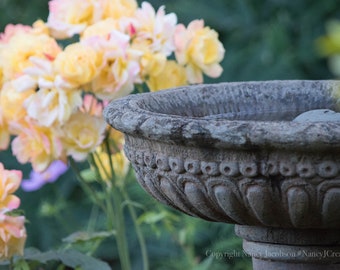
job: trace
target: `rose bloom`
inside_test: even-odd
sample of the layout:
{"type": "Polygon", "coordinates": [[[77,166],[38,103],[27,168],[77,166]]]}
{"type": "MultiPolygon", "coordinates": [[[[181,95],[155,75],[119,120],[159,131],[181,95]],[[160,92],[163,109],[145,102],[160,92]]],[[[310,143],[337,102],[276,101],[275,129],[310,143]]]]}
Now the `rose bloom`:
{"type": "Polygon", "coordinates": [[[177,62],[170,60],[171,61],[167,61],[165,66],[163,70],[155,76],[150,76],[148,80],[146,81],[148,88],[149,86],[150,91],[155,91],[170,88],[182,86],[187,85],[187,80],[186,73],[184,67],[180,66],[177,62]]]}
{"type": "Polygon", "coordinates": [[[3,80],[6,81],[13,79],[22,74],[25,69],[33,65],[29,58],[33,56],[39,57],[47,59],[53,59],[61,50],[59,46],[55,40],[47,35],[43,34],[25,33],[20,32],[10,38],[9,42],[2,47],[0,51],[0,65],[3,70],[3,80]]]}
{"type": "Polygon", "coordinates": [[[140,82],[140,70],[139,59],[141,52],[130,48],[130,37],[127,35],[113,29],[108,36],[108,38],[98,37],[84,41],[90,44],[103,53],[105,64],[98,74],[86,88],[101,99],[112,99],[124,96],[132,92],[134,88],[134,83],[140,82]]]}
{"type": "Polygon", "coordinates": [[[49,2],[49,15],[47,20],[47,24],[51,31],[52,36],[59,39],[69,38],[76,34],[81,34],[86,27],[102,19],[103,13],[103,7],[101,1],[95,0],[53,0],[49,2]]]}
{"type": "Polygon", "coordinates": [[[60,74],[65,80],[76,87],[90,82],[97,74],[98,71],[101,67],[103,65],[103,61],[101,52],[81,43],[73,43],[75,44],[68,45],[63,52],[59,54],[55,60],[54,65],[56,72],[60,74]]]}
{"type": "Polygon", "coordinates": [[[81,40],[87,39],[91,37],[95,37],[98,36],[106,38],[108,35],[109,37],[110,32],[114,30],[120,30],[120,28],[119,21],[112,18],[107,18],[107,19],[97,22],[92,25],[91,25],[85,29],[81,36],[81,40]]]}
{"type": "Polygon", "coordinates": [[[15,255],[23,255],[24,246],[27,238],[25,226],[24,227],[25,220],[25,216],[10,216],[3,212],[1,212],[0,215],[0,260],[7,260],[11,258],[15,255]]]}
{"type": "Polygon", "coordinates": [[[157,76],[163,71],[166,66],[167,60],[165,55],[161,53],[145,53],[142,57],[140,62],[141,64],[142,69],[142,73],[144,77],[153,76],[157,76]]]}
{"type": "Polygon", "coordinates": [[[144,1],[141,6],[136,13],[136,20],[137,22],[135,26],[136,30],[136,41],[134,42],[142,43],[146,41],[152,52],[158,52],[162,53],[167,56],[171,55],[175,48],[173,38],[175,32],[177,21],[177,17],[175,13],[165,14],[165,9],[162,5],[156,12],[150,3],[144,1]]]}
{"type": "Polygon", "coordinates": [[[8,148],[10,140],[10,134],[7,122],[4,118],[3,115],[1,105],[0,107],[0,150],[4,150],[8,148]]]}
{"type": "Polygon", "coordinates": [[[6,170],[3,165],[4,164],[0,163],[0,209],[12,210],[18,208],[20,204],[20,199],[16,196],[12,194],[19,188],[22,178],[22,172],[17,170],[6,170]]]}
{"type": "Polygon", "coordinates": [[[0,229],[0,260],[5,260],[9,259],[14,255],[23,255],[23,250],[26,239],[26,231],[24,226],[25,218],[22,216],[12,216],[5,214],[10,211],[18,208],[20,204],[20,199],[13,194],[19,187],[21,182],[22,176],[22,172],[17,170],[6,170],[0,161],[0,229]]]}
{"type": "MultiPolygon", "coordinates": [[[[0,89],[1,89],[4,82],[3,68],[2,68],[0,64],[0,89]]],[[[0,51],[1,49],[1,44],[0,46],[0,51]]]]}
{"type": "Polygon", "coordinates": [[[60,136],[62,140],[63,145],[67,155],[71,156],[77,161],[82,161],[87,157],[88,153],[94,151],[97,146],[103,142],[106,124],[103,118],[89,115],[89,114],[78,112],[71,116],[69,120],[62,128],[60,136]]]}
{"type": "Polygon", "coordinates": [[[74,89],[71,84],[67,83],[60,75],[56,73],[53,66],[53,62],[43,59],[35,57],[31,57],[32,67],[25,69],[25,74],[16,79],[14,85],[19,93],[25,94],[29,88],[33,89],[23,102],[23,106],[28,116],[36,121],[38,125],[45,126],[51,126],[54,124],[62,124],[67,121],[70,116],[82,103],[81,93],[80,89],[74,89]]]}
{"type": "Polygon", "coordinates": [[[108,100],[117,98],[125,96],[129,94],[133,91],[134,87],[134,83],[138,80],[140,68],[138,63],[134,61],[130,61],[121,57],[114,60],[113,64],[102,69],[98,76],[93,80],[89,89],[100,99],[108,100]]]}
{"type": "Polygon", "coordinates": [[[155,76],[159,74],[164,68],[167,60],[167,56],[163,53],[159,52],[153,52],[151,49],[147,40],[137,39],[133,39],[133,42],[131,46],[134,50],[140,51],[142,54],[139,61],[141,69],[141,74],[143,78],[145,78],[149,76],[155,76]]]}
{"type": "Polygon", "coordinates": [[[45,59],[33,56],[29,58],[33,65],[31,67],[24,69],[24,75],[18,77],[15,81],[15,86],[19,92],[28,90],[32,88],[36,91],[43,89],[50,89],[54,88],[68,90],[74,90],[73,86],[62,78],[55,70],[54,64],[53,60],[49,59],[45,59]]]}
{"type": "Polygon", "coordinates": [[[223,60],[225,51],[222,43],[218,39],[218,33],[208,27],[204,27],[204,20],[195,20],[188,25],[187,29],[181,24],[177,26],[176,32],[174,37],[176,48],[175,55],[179,64],[186,66],[188,81],[191,83],[202,83],[203,79],[202,72],[207,75],[214,78],[220,76],[223,70],[219,63],[223,60]]]}
{"type": "Polygon", "coordinates": [[[29,26],[20,24],[13,25],[15,24],[8,24],[5,28],[3,33],[0,33],[0,43],[8,43],[13,36],[20,33],[27,33],[31,32],[32,28],[33,27],[29,26]]]}
{"type": "Polygon", "coordinates": [[[70,117],[73,112],[81,105],[81,92],[74,90],[67,90],[61,89],[54,88],[50,89],[41,89],[34,94],[29,97],[25,102],[25,107],[26,107],[28,116],[36,120],[39,125],[50,127],[54,124],[62,124],[66,122],[70,117]]]}
{"type": "Polygon", "coordinates": [[[104,106],[107,105],[108,102],[101,102],[97,100],[94,96],[90,94],[86,94],[83,98],[83,103],[81,107],[80,106],[80,111],[84,113],[87,113],[94,116],[101,117],[102,115],[104,106]]]}
{"type": "Polygon", "coordinates": [[[5,83],[0,92],[0,105],[4,119],[9,123],[14,122],[20,122],[27,114],[26,110],[23,105],[26,99],[34,93],[33,89],[25,91],[18,91],[16,81],[10,81],[5,83]]]}
{"type": "Polygon", "coordinates": [[[158,76],[164,69],[166,65],[167,60],[165,55],[161,53],[157,53],[145,52],[141,58],[140,64],[141,64],[142,73],[144,77],[153,76],[158,76]]]}
{"type": "Polygon", "coordinates": [[[44,34],[48,35],[49,33],[48,29],[44,22],[41,20],[37,20],[37,21],[33,23],[33,27],[31,26],[19,24],[14,25],[14,24],[7,24],[3,33],[0,33],[0,43],[8,43],[12,37],[13,37],[18,34],[22,33],[37,34],[44,34]]]}
{"type": "Polygon", "coordinates": [[[136,1],[134,0],[102,0],[103,9],[104,13],[103,14],[103,18],[110,18],[119,19],[123,17],[129,17],[133,16],[138,6],[136,1]]]}
{"type": "Polygon", "coordinates": [[[11,145],[13,154],[14,154],[19,162],[23,164],[29,162],[31,163],[34,171],[41,172],[47,169],[51,162],[57,159],[63,159],[62,154],[62,146],[60,141],[56,134],[56,130],[50,127],[44,127],[38,126],[33,122],[27,121],[26,123],[15,125],[13,123],[12,127],[15,131],[18,136],[14,138],[11,145]]]}

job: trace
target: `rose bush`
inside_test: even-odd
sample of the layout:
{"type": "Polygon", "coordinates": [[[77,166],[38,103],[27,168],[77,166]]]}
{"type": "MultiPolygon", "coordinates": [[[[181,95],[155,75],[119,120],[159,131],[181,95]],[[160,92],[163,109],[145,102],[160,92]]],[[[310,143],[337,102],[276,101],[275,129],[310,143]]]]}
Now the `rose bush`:
{"type": "MultiPolygon", "coordinates": [[[[202,83],[204,75],[215,78],[221,75],[222,69],[220,63],[223,59],[225,51],[216,31],[204,25],[203,20],[195,20],[188,25],[178,24],[176,13],[166,13],[164,5],[157,10],[146,1],[139,6],[135,0],[50,0],[49,5],[49,15],[46,22],[39,20],[31,25],[8,25],[0,36],[0,146],[2,151],[10,147],[19,162],[31,164],[33,170],[30,179],[24,181],[23,187],[26,191],[31,191],[55,180],[69,165],[74,169],[82,186],[92,200],[107,216],[107,232],[115,231],[118,251],[123,269],[130,269],[130,264],[124,222],[123,203],[131,201],[124,187],[124,180],[128,172],[129,164],[122,151],[123,138],[107,126],[101,115],[103,109],[110,100],[136,92],[153,91],[195,83],[202,83]],[[89,165],[85,169],[80,169],[79,164],[85,162],[89,165]]],[[[8,229],[15,223],[20,230],[4,230],[12,233],[11,237],[2,239],[6,244],[15,239],[24,239],[22,217],[7,217],[2,219],[8,229]]],[[[148,267],[143,236],[138,226],[137,217],[133,204],[129,203],[127,207],[135,226],[143,256],[144,268],[148,267]]],[[[23,240],[15,244],[22,254],[23,240]]],[[[7,251],[2,253],[5,259],[15,253],[7,251]]],[[[16,197],[9,196],[13,201],[11,205],[17,206],[16,197]]]]}

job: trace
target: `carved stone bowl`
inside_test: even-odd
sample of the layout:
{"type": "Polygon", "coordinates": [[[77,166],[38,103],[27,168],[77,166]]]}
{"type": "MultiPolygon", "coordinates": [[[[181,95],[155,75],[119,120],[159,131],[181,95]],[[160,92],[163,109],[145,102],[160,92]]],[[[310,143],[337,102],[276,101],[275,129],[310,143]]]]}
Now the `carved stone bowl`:
{"type": "Polygon", "coordinates": [[[268,81],[259,82],[222,83],[218,84],[191,86],[151,93],[133,95],[113,101],[106,109],[104,114],[108,123],[125,134],[125,152],[132,165],[143,188],[158,200],[187,214],[207,220],[245,225],[287,228],[331,228],[340,229],[340,122],[316,122],[312,121],[296,122],[292,120],[303,112],[318,109],[336,110],[337,105],[333,93],[338,90],[339,84],[335,81],[268,81]]]}
{"type": "Polygon", "coordinates": [[[320,270],[331,270],[340,269],[340,121],[328,120],[319,115],[314,119],[310,117],[319,109],[336,110],[338,105],[335,96],[339,96],[340,86],[337,81],[269,81],[265,82],[245,82],[190,86],[153,93],[134,95],[113,101],[103,112],[108,123],[125,134],[125,152],[132,164],[140,184],[156,199],[183,212],[206,220],[236,224],[235,233],[243,239],[243,249],[252,256],[254,270],[320,270]],[[306,112],[310,115],[306,118],[301,116],[306,112]]]}

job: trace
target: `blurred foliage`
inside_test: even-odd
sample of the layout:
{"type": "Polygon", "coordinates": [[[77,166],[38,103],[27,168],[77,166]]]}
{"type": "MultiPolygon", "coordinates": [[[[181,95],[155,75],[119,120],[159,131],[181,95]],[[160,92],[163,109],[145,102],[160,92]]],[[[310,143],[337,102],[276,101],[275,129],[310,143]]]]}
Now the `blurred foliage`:
{"type": "MultiPolygon", "coordinates": [[[[176,12],[179,22],[186,24],[195,19],[204,19],[207,26],[217,30],[226,49],[226,56],[223,64],[224,74],[216,80],[206,80],[206,82],[287,79],[327,79],[332,78],[325,59],[319,56],[315,44],[315,39],[324,34],[327,21],[340,18],[340,8],[337,1],[301,0],[297,1],[275,0],[261,0],[257,1],[245,0],[185,0],[149,0],[156,7],[165,4],[167,12],[176,12]]],[[[241,240],[234,235],[232,225],[208,222],[178,214],[170,208],[165,216],[158,215],[164,208],[159,205],[137,185],[132,182],[130,186],[132,197],[146,209],[155,212],[155,216],[144,217],[144,229],[147,234],[147,244],[153,269],[165,270],[190,269],[198,270],[209,269],[217,270],[222,269],[250,269],[250,259],[242,253],[241,240]],[[228,255],[235,251],[239,252],[232,256],[218,256],[218,251],[228,255]],[[172,214],[180,219],[171,220],[172,214]]],[[[22,206],[29,221],[27,225],[28,235],[27,246],[33,246],[43,251],[64,244],[61,240],[77,230],[81,230],[91,216],[96,215],[96,210],[82,191],[72,173],[68,172],[57,183],[45,186],[40,190],[30,193],[19,192],[22,202],[22,206]]],[[[9,23],[31,24],[38,18],[45,20],[48,12],[48,0],[0,0],[0,32],[9,23]]],[[[19,165],[9,152],[0,152],[0,161],[4,163],[7,169],[23,169],[26,176],[31,167],[19,165]]],[[[111,255],[117,253],[109,241],[105,241],[95,255],[110,260],[111,265],[116,265],[111,255]]],[[[129,234],[131,254],[134,259],[134,269],[139,269],[139,254],[134,254],[134,250],[138,250],[136,240],[129,234]]],[[[104,222],[105,217],[97,217],[98,222],[104,222]]],[[[132,224],[127,224],[129,230],[132,224]]]]}

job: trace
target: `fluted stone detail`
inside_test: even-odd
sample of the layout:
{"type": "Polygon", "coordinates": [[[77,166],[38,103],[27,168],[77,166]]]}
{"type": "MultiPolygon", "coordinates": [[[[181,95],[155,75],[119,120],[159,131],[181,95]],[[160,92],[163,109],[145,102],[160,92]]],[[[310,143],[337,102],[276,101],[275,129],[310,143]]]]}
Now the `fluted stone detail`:
{"type": "MultiPolygon", "coordinates": [[[[340,156],[335,154],[331,155],[315,153],[313,154],[278,152],[255,154],[259,160],[254,161],[255,153],[251,154],[237,151],[226,152],[221,161],[204,160],[202,153],[189,148],[182,148],[184,155],[172,156],[164,156],[168,149],[176,150],[177,146],[170,146],[157,143],[155,148],[163,149],[162,154],[156,153],[151,153],[149,148],[144,151],[140,148],[136,149],[126,145],[125,150],[137,173],[138,179],[142,186],[160,201],[177,208],[188,214],[209,220],[242,224],[294,228],[315,228],[340,227],[340,211],[338,211],[338,205],[340,201],[340,169],[340,156]],[[146,162],[141,163],[140,156],[148,157],[146,162]]],[[[131,142],[141,139],[129,138],[128,142],[136,145],[141,143],[131,142]]]]}

